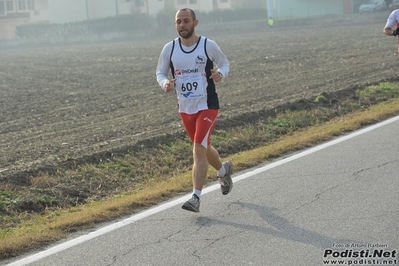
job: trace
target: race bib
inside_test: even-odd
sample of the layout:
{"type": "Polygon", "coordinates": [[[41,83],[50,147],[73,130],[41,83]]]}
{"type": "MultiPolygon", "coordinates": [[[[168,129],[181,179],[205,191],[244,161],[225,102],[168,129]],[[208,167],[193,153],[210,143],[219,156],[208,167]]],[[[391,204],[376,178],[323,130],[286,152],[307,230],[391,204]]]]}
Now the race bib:
{"type": "Polygon", "coordinates": [[[177,76],[176,79],[176,88],[180,97],[180,98],[184,99],[197,98],[204,97],[204,91],[203,78],[200,73],[199,75],[185,75],[177,76]]]}

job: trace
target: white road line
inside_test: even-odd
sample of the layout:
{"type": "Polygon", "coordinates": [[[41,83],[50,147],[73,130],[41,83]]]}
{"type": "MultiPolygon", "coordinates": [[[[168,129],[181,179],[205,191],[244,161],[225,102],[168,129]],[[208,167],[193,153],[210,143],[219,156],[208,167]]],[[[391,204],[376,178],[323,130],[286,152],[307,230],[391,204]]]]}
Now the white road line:
{"type": "MultiPolygon", "coordinates": [[[[19,266],[26,265],[57,253],[97,237],[113,231],[157,213],[176,206],[183,203],[191,197],[191,193],[184,196],[134,215],[119,222],[114,223],[87,234],[60,244],[45,250],[9,264],[6,266],[19,266]]],[[[294,155],[242,174],[233,178],[234,182],[238,182],[254,175],[268,170],[286,163],[308,155],[315,152],[347,140],[399,120],[399,116],[397,116],[392,118],[368,127],[354,132],[350,134],[314,147],[294,155]]],[[[217,184],[204,188],[202,194],[206,194],[213,191],[220,189],[220,184],[217,184]]]]}

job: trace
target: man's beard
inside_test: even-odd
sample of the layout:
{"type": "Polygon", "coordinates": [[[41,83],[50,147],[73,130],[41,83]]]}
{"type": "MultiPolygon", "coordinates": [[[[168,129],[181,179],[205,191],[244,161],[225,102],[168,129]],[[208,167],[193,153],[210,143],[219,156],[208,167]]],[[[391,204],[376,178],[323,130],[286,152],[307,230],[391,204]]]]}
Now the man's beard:
{"type": "Polygon", "coordinates": [[[188,29],[186,34],[184,35],[183,36],[179,30],[179,36],[185,39],[189,39],[193,34],[194,31],[189,29],[188,29]]]}

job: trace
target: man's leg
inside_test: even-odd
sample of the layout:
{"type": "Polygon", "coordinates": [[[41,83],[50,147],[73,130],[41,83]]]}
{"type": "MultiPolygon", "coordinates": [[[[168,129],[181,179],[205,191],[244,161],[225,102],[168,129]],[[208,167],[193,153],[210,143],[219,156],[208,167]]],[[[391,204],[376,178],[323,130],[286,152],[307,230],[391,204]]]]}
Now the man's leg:
{"type": "Polygon", "coordinates": [[[202,145],[194,142],[193,152],[193,156],[194,162],[192,171],[193,194],[191,199],[184,203],[182,207],[183,209],[195,212],[199,212],[200,202],[200,196],[207,176],[208,166],[208,162],[206,156],[206,148],[202,145]]]}
{"type": "Polygon", "coordinates": [[[219,110],[205,110],[198,113],[198,117],[196,119],[195,129],[195,133],[193,139],[194,146],[193,149],[193,153],[194,163],[192,172],[193,178],[193,182],[194,190],[202,190],[204,184],[207,176],[208,170],[208,162],[213,166],[213,165],[221,167],[221,163],[217,152],[214,148],[210,148],[210,138],[216,119],[219,110]],[[219,160],[219,164],[218,165],[217,160],[219,160]]]}
{"type": "MultiPolygon", "coordinates": [[[[195,212],[199,212],[200,202],[200,198],[201,194],[207,175],[208,170],[207,151],[207,142],[209,141],[207,138],[207,134],[209,131],[206,127],[212,126],[200,121],[205,121],[201,116],[201,112],[193,115],[181,114],[182,119],[188,135],[193,143],[193,162],[192,172],[193,194],[191,199],[184,203],[182,207],[183,209],[195,212]]],[[[205,122],[209,122],[208,118],[205,122]]]]}
{"type": "Polygon", "coordinates": [[[228,161],[223,163],[221,162],[220,157],[218,152],[213,146],[209,145],[208,147],[207,154],[208,161],[211,166],[217,170],[220,184],[221,184],[221,190],[223,195],[227,195],[231,190],[233,186],[233,182],[232,181],[231,176],[233,172],[233,167],[232,163],[228,161]]]}
{"type": "Polygon", "coordinates": [[[221,162],[219,154],[217,150],[211,145],[209,145],[207,151],[207,159],[209,163],[215,170],[219,170],[222,166],[222,162],[221,162]]]}
{"type": "Polygon", "coordinates": [[[192,172],[193,184],[193,188],[202,191],[207,175],[208,169],[207,150],[204,146],[200,145],[202,144],[194,143],[193,153],[193,157],[194,161],[192,172]]]}

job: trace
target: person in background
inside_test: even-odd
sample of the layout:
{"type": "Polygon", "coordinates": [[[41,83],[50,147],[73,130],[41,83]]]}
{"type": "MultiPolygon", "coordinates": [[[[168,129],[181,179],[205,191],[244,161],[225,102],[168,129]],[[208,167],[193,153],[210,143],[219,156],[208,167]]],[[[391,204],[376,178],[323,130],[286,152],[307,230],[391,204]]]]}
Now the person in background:
{"type": "Polygon", "coordinates": [[[274,24],[274,19],[271,17],[270,16],[268,20],[269,28],[272,28],[274,24]]]}
{"type": "MultiPolygon", "coordinates": [[[[392,11],[388,17],[386,24],[383,30],[383,32],[385,35],[392,36],[397,36],[397,37],[399,41],[399,9],[392,11]]],[[[398,48],[398,54],[399,52],[399,46],[398,48]]]]}
{"type": "Polygon", "coordinates": [[[231,176],[233,172],[233,165],[229,161],[222,163],[217,150],[211,145],[210,138],[215,125],[219,109],[219,101],[215,84],[222,81],[227,76],[230,66],[229,61],[215,42],[203,36],[196,36],[195,29],[198,24],[195,12],[189,8],[179,9],[175,16],[175,25],[179,37],[165,45],[159,57],[156,72],[157,81],[162,89],[167,93],[175,90],[177,94],[179,113],[186,131],[193,144],[193,166],[192,170],[193,194],[191,198],[183,204],[182,209],[199,213],[201,193],[208,173],[208,164],[217,170],[222,194],[226,195],[231,191],[233,184],[231,176]],[[168,78],[168,71],[171,71],[172,79],[168,78]],[[214,62],[219,69],[214,70],[214,62]]]}

